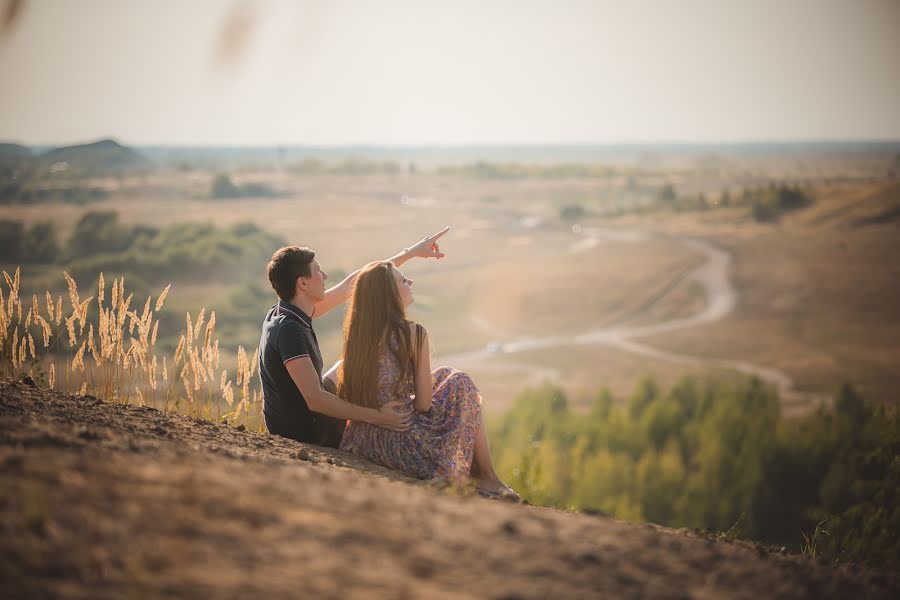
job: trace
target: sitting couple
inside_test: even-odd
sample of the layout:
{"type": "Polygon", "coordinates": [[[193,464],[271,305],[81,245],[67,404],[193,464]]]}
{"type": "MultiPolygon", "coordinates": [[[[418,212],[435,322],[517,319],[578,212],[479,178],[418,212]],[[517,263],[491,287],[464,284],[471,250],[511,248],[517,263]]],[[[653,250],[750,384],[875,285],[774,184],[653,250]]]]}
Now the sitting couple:
{"type": "Polygon", "coordinates": [[[466,374],[444,366],[432,371],[427,330],[406,318],[406,309],[413,301],[412,282],[397,268],[411,258],[443,258],[437,240],[448,231],[447,227],[387,260],[370,263],[326,291],[327,274],[322,270],[312,250],[295,246],[278,249],[268,265],[268,276],[280,300],[267,314],[260,339],[259,366],[264,395],[264,416],[269,432],[301,441],[344,449],[415,478],[446,478],[473,477],[481,494],[515,498],[519,497],[497,477],[492,463],[478,389],[466,374]],[[312,322],[350,299],[344,324],[343,357],[322,377],[323,362],[312,322]]]}

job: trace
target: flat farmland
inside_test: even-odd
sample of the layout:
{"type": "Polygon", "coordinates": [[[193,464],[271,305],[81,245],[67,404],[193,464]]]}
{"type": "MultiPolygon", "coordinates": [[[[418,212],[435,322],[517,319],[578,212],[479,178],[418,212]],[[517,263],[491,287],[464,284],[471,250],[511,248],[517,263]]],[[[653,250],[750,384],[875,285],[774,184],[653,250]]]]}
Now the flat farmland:
{"type": "MultiPolygon", "coordinates": [[[[281,193],[280,197],[216,201],[207,197],[212,173],[167,173],[118,181],[107,199],[83,206],[49,204],[5,207],[3,216],[29,223],[52,219],[64,241],[77,219],[87,210],[116,210],[124,223],[158,226],[190,221],[210,222],[221,227],[249,220],[291,243],[315,248],[323,268],[336,276],[394,252],[447,224],[452,230],[441,242],[445,260],[411,262],[403,269],[414,281],[416,299],[410,315],[430,329],[436,365],[457,357],[483,388],[489,413],[504,411],[522,388],[548,379],[565,387],[574,403],[584,405],[604,384],[623,402],[643,374],[656,377],[664,390],[683,373],[738,378],[738,372],[716,360],[742,361],[784,373],[798,390],[829,395],[843,382],[856,383],[868,399],[894,403],[900,378],[900,231],[890,212],[898,201],[898,186],[886,181],[815,188],[815,203],[770,225],[753,222],[745,206],[678,213],[664,210],[610,217],[607,208],[628,206],[616,194],[627,182],[600,177],[491,179],[432,173],[351,176],[278,173],[237,174],[237,180],[262,183],[281,193]],[[726,312],[692,326],[691,317],[711,312],[709,289],[695,275],[710,259],[688,242],[704,239],[730,257],[724,278],[733,289],[735,304],[726,312]],[[663,351],[657,357],[630,350],[624,340],[663,351]],[[575,220],[560,216],[568,204],[586,208],[575,220]],[[597,343],[575,343],[577,336],[593,333],[597,343]],[[698,358],[699,362],[672,361],[672,356],[698,358]]],[[[210,284],[176,283],[169,298],[175,308],[214,306],[235,284],[226,276],[210,284]]],[[[340,351],[340,315],[327,317],[318,328],[326,362],[337,358],[340,351]]],[[[237,326],[235,335],[245,347],[256,347],[258,323],[270,300],[259,303],[259,317],[237,326]]],[[[265,289],[264,263],[250,277],[265,289]]],[[[28,268],[34,274],[60,270],[58,266],[28,268]]],[[[234,281],[247,279],[247,273],[234,273],[234,281]]]]}

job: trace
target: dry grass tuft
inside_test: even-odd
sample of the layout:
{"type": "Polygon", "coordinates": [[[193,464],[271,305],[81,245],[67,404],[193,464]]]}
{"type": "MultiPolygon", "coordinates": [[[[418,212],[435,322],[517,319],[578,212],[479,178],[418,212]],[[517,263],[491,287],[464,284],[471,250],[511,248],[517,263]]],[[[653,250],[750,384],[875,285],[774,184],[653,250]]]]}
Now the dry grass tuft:
{"type": "Polygon", "coordinates": [[[96,298],[96,319],[88,316],[94,297],[81,299],[76,281],[64,272],[72,312],[64,316],[61,296],[54,302],[50,291],[45,292],[45,315],[41,311],[37,293],[31,297],[23,320],[23,303],[19,296],[21,270],[17,268],[13,276],[4,271],[7,293],[0,286],[0,375],[16,377],[27,374],[39,382],[45,382],[51,388],[93,395],[115,402],[149,405],[206,419],[223,419],[263,431],[261,391],[249,389],[256,369],[258,352],[250,362],[243,347],[237,348],[238,364],[235,380],[241,391],[240,401],[235,405],[234,383],[224,368],[218,377],[220,360],[219,341],[215,336],[216,316],[202,308],[194,318],[188,313],[177,347],[171,358],[157,353],[158,318],[171,284],[160,293],[155,302],[148,296],[140,312],[129,309],[134,295],[126,295],[124,278],[113,280],[108,306],[104,304],[106,293],[105,277],[100,273],[96,298]],[[61,381],[57,379],[57,364],[64,365],[61,381]],[[39,348],[33,334],[38,334],[43,343],[39,348]]]}

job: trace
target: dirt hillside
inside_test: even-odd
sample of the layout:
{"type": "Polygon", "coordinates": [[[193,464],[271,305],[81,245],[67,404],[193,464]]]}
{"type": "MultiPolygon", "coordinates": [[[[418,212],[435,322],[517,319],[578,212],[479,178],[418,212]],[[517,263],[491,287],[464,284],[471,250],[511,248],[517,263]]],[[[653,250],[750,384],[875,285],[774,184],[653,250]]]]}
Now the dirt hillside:
{"type": "Polygon", "coordinates": [[[8,382],[0,384],[0,485],[3,510],[0,573],[0,596],[15,598],[341,598],[364,597],[411,598],[873,598],[898,598],[900,576],[847,565],[837,566],[747,543],[721,541],[693,533],[480,498],[461,491],[409,480],[347,454],[138,407],[122,406],[8,382]]]}

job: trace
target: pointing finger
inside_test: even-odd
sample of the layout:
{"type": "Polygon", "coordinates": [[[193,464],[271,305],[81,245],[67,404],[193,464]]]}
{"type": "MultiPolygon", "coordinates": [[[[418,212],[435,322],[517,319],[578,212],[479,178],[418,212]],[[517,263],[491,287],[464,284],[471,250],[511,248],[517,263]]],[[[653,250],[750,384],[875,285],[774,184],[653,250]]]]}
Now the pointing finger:
{"type": "Polygon", "coordinates": [[[451,226],[446,226],[444,229],[437,233],[433,235],[429,238],[430,241],[434,241],[438,239],[444,235],[449,231],[450,227],[451,226]]]}

